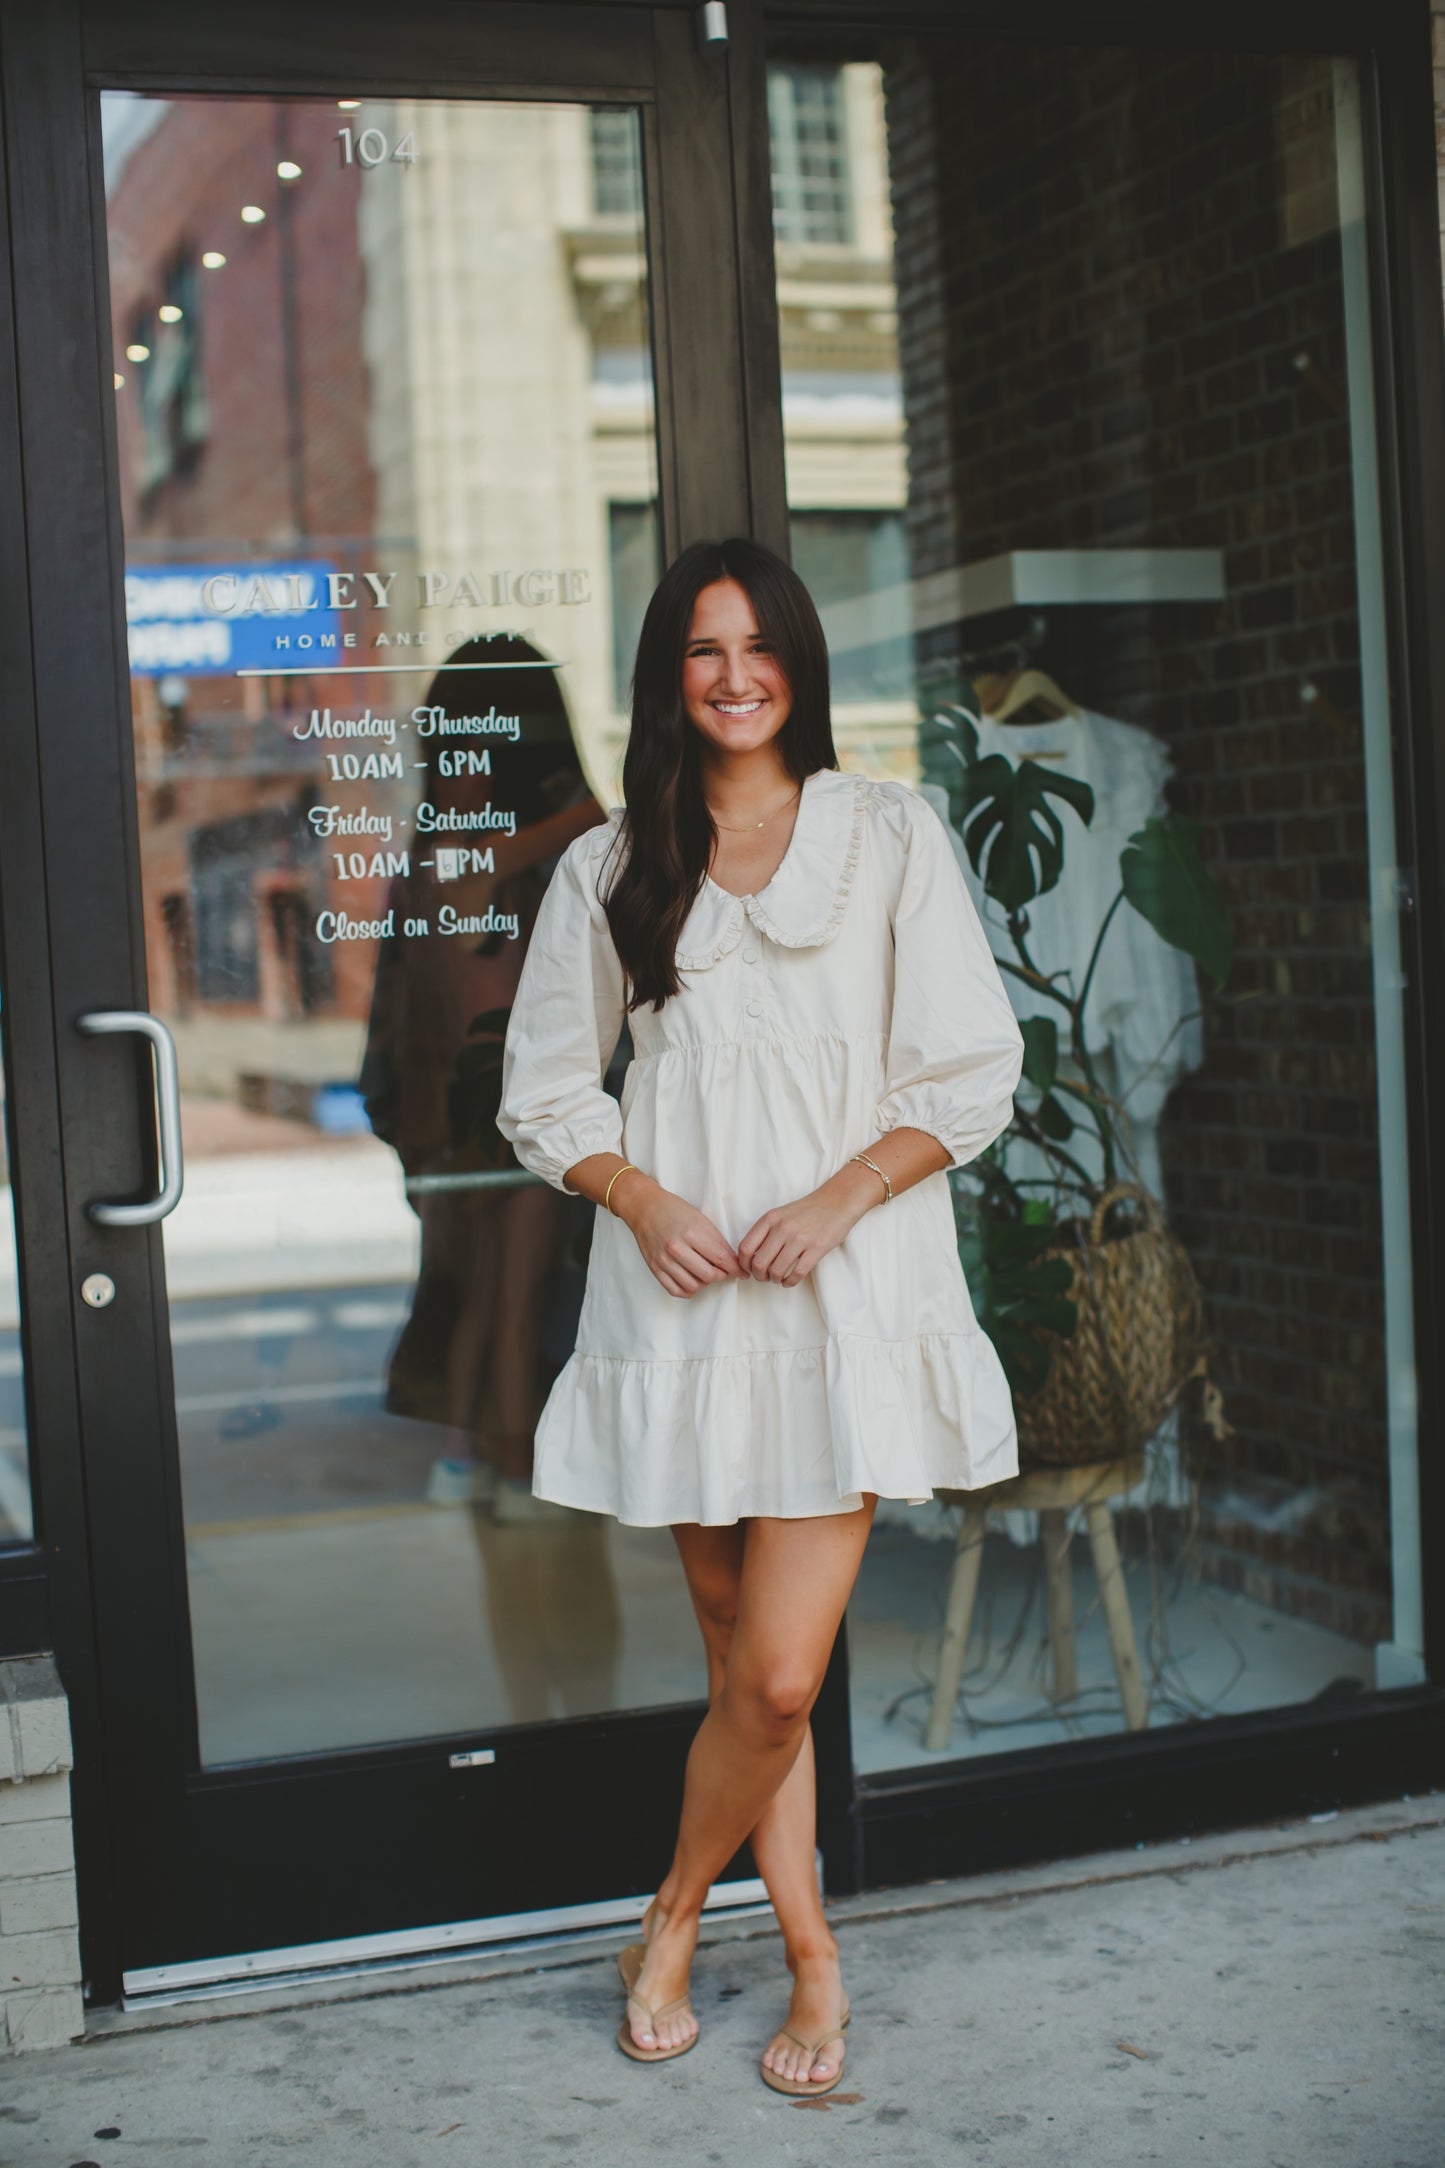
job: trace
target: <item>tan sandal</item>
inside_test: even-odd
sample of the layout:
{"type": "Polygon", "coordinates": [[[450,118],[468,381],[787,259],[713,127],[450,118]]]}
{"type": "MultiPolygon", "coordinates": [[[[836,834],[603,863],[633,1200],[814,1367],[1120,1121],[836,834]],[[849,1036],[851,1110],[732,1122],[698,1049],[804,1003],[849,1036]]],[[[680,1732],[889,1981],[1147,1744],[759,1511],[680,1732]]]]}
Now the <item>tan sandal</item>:
{"type": "MultiPolygon", "coordinates": [[[[779,2093],[796,2098],[820,2097],[832,2091],[842,2080],[844,2066],[841,2061],[837,2071],[830,2079],[819,2081],[785,2079],[760,2062],[760,2073],[766,2085],[779,2093]]],[[[845,2003],[841,2018],[836,2029],[811,2042],[803,2038],[785,2025],[778,2031],[808,2053],[811,2060],[816,2060],[820,2052],[835,2039],[841,2041],[850,2019],[850,2007],[845,2003]]]]}
{"type": "MultiPolygon", "coordinates": [[[[629,1998],[644,2012],[649,2028],[654,2030],[661,2019],[683,2010],[691,2012],[690,1994],[686,1993],[654,2010],[635,1990],[646,1955],[645,1943],[626,1946],[617,1959],[618,1969],[629,1998]]],[[[698,2033],[677,2045],[647,2049],[636,2045],[625,2013],[617,2035],[617,2044],[629,2058],[641,2062],[657,2062],[673,2059],[685,2053],[697,2043],[698,2033]]]]}

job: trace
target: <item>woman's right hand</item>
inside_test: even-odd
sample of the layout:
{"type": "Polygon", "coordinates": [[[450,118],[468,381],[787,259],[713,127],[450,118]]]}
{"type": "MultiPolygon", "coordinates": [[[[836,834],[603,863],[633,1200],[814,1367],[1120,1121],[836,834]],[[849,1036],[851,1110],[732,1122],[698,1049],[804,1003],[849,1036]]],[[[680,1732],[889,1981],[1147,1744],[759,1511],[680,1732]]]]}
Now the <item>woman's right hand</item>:
{"type": "Polygon", "coordinates": [[[650,1271],[668,1293],[682,1299],[694,1295],[704,1286],[726,1278],[747,1277],[736,1255],[715,1225],[701,1209],[635,1169],[621,1176],[614,1191],[615,1213],[629,1228],[650,1271]]]}

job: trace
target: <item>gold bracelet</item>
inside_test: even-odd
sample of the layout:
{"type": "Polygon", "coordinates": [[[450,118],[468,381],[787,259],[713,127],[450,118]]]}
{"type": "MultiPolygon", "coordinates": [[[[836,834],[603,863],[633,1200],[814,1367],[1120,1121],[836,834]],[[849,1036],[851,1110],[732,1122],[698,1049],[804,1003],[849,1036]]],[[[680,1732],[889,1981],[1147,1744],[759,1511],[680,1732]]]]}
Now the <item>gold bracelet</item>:
{"type": "Polygon", "coordinates": [[[884,1169],[866,1154],[860,1152],[850,1156],[850,1163],[857,1161],[867,1166],[881,1178],[885,1189],[885,1202],[892,1200],[893,1193],[890,1179],[884,1169]]]}
{"type": "Polygon", "coordinates": [[[604,1194],[604,1205],[611,1213],[610,1198],[612,1189],[622,1173],[628,1171],[641,1171],[632,1163],[625,1163],[614,1174],[607,1185],[604,1194]]]}

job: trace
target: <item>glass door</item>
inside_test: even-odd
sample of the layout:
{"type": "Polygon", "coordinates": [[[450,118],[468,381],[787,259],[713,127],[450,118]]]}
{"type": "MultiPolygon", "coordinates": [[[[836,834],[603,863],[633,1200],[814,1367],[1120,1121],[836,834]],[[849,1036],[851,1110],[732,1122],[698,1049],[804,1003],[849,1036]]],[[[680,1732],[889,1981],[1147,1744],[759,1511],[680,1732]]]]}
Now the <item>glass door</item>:
{"type": "Polygon", "coordinates": [[[705,1687],[669,1535],[539,1506],[530,1495],[532,1426],[570,1346],[594,1212],[523,1172],[494,1125],[501,1040],[538,902],[560,851],[615,802],[630,646],[657,566],[656,446],[638,110],[570,104],[148,95],[107,90],[101,100],[141,886],[150,1004],[177,1047],[185,1190],[163,1227],[201,1762],[226,1763],[693,1700],[705,1687]]]}
{"type": "MultiPolygon", "coordinates": [[[[92,55],[90,227],[106,259],[98,339],[110,412],[71,485],[113,505],[107,573],[116,615],[82,610],[87,539],[68,567],[72,636],[103,676],[123,607],[127,699],[54,714],[99,787],[50,792],[51,845],[86,867],[91,940],[74,889],[59,898],[57,968],[72,1085],[77,1313],[124,1979],[138,1993],[369,1952],[456,1947],[518,1917],[622,1917],[658,1879],[705,1670],[671,1537],[531,1500],[531,1428],[572,1343],[594,1211],[527,1176],[495,1129],[501,1039],[538,903],[560,852],[617,801],[632,644],[661,559],[701,502],[745,524],[748,479],[737,449],[736,325],[718,322],[714,365],[670,279],[661,208],[674,249],[734,232],[725,142],[727,55],[636,11],[558,10],[551,48],[504,9],[456,96],[399,90],[368,90],[382,63],[278,88],[275,53],[230,85],[129,58],[116,88],[92,55]],[[689,399],[713,399],[721,433],[675,452],[672,352],[687,344],[689,399]],[[663,78],[694,139],[657,122],[663,78]]],[[[755,1894],[742,1861],[718,1901],[755,1894]]]]}

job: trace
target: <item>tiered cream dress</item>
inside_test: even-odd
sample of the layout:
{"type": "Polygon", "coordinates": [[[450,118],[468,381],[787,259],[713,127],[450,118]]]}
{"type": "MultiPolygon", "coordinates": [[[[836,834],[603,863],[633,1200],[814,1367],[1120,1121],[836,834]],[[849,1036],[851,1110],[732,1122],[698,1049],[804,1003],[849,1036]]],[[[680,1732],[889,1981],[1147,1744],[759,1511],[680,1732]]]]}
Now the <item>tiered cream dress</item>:
{"type": "MultiPolygon", "coordinates": [[[[890,1128],[916,1126],[942,1141],[956,1166],[976,1156],[1006,1127],[1021,1066],[1022,1038],[941,819],[908,785],[821,769],[805,780],[787,855],[758,894],[737,898],[707,878],[677,946],[683,993],[629,1017],[634,1049],[619,1103],[600,1086],[624,1018],[624,981],[598,890],[621,809],[564,852],[540,909],[506,1034],[500,1126],[524,1165],[561,1189],[568,1169],[591,1154],[615,1150],[700,1207],[735,1245],[764,1211],[806,1194],[890,1128]]],[[[598,1210],[575,1351],[554,1383],[536,1431],[535,1494],[637,1525],[733,1523],[747,1516],[804,1517],[855,1509],[866,1491],[922,1503],[934,1490],[991,1484],[1017,1472],[1014,1412],[999,1358],[976,1322],[959,1259],[949,1183],[942,1169],[867,1214],[798,1286],[729,1278],[684,1299],[668,1295],[649,1272],[625,1223],[598,1210]]]]}

